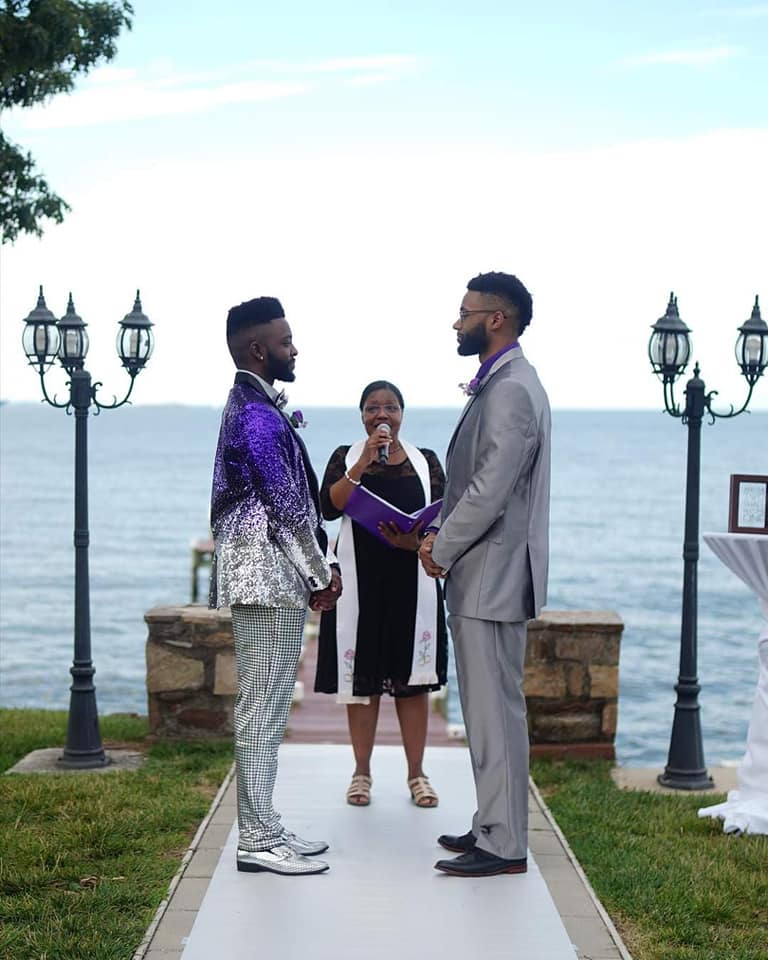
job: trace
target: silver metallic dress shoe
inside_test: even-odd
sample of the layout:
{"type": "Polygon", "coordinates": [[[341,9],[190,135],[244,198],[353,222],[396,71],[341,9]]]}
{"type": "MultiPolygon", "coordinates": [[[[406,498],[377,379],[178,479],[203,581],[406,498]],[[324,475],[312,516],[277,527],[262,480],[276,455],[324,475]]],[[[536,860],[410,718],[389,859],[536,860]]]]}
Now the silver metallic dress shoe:
{"type": "Polygon", "coordinates": [[[280,839],[281,843],[287,844],[292,847],[295,852],[305,856],[314,856],[325,852],[329,848],[329,844],[324,841],[310,841],[300,838],[296,834],[283,829],[280,839]]]}
{"type": "Polygon", "coordinates": [[[237,870],[244,872],[271,872],[283,875],[298,875],[322,873],[328,870],[329,866],[326,862],[318,860],[311,860],[296,851],[286,843],[280,843],[271,849],[264,851],[255,851],[237,850],[237,870]]]}

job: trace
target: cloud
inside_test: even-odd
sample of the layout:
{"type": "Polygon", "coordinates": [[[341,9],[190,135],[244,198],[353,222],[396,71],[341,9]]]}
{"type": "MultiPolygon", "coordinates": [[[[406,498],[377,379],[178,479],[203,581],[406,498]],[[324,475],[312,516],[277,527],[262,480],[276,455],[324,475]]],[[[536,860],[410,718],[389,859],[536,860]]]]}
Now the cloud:
{"type": "Polygon", "coordinates": [[[260,65],[283,71],[314,73],[334,73],[362,71],[366,72],[387,70],[393,73],[401,68],[415,66],[419,59],[412,55],[393,54],[362,57],[332,58],[323,60],[298,62],[288,61],[260,61],[260,65]]]}
{"type": "Polygon", "coordinates": [[[734,6],[722,7],[704,12],[706,16],[746,19],[755,19],[768,17],[768,4],[764,3],[741,6],[741,7],[734,6]]]}
{"type": "Polygon", "coordinates": [[[94,85],[98,85],[133,81],[137,76],[137,70],[133,68],[118,68],[110,66],[102,66],[92,71],[89,76],[89,82],[94,85]]]}
{"type": "Polygon", "coordinates": [[[50,129],[89,126],[147,118],[200,112],[231,104],[266,101],[305,94],[311,87],[305,83],[282,83],[244,82],[224,84],[211,87],[189,87],[182,89],[167,89],[160,85],[141,81],[115,84],[100,81],[70,96],[57,97],[50,104],[17,114],[17,119],[22,127],[29,129],[50,129]]]}
{"type": "Polygon", "coordinates": [[[706,66],[740,57],[742,53],[740,48],[728,46],[719,46],[696,49],[682,49],[652,52],[625,57],[618,61],[618,65],[632,67],[659,65],[690,66],[706,66]]]}
{"type": "MultiPolygon", "coordinates": [[[[457,356],[451,327],[468,278],[487,269],[508,269],[520,275],[534,293],[535,318],[523,346],[541,373],[556,407],[660,407],[660,389],[646,359],[650,325],[663,314],[670,290],[675,290],[708,386],[719,390],[723,406],[742,401],[747,389],[732,354],[738,327],[750,314],[756,292],[766,304],[765,238],[768,198],[763,186],[768,159],[768,130],[732,130],[704,135],[553,153],[462,143],[416,147],[400,142],[361,142],[342,151],[322,144],[308,158],[289,148],[227,154],[168,158],[161,162],[118,155],[106,176],[67,192],[75,210],[62,225],[4,249],[0,307],[8,323],[0,324],[0,378],[6,398],[35,400],[40,385],[25,364],[19,343],[20,322],[34,306],[38,283],[44,283],[49,306],[61,316],[72,288],[80,315],[93,325],[88,368],[116,393],[123,378],[114,349],[114,331],[140,285],[145,310],[156,324],[157,348],[138,391],[140,402],[221,403],[231,379],[231,363],[220,327],[231,304],[265,292],[280,296],[295,330],[301,375],[288,392],[297,406],[353,403],[363,383],[386,376],[403,386],[412,405],[460,405],[459,383],[472,375],[474,362],[457,356]]],[[[768,409],[768,377],[754,390],[753,409],[768,409]]]]}
{"type": "Polygon", "coordinates": [[[347,79],[346,83],[351,86],[367,86],[384,83],[389,79],[389,75],[382,73],[374,73],[370,74],[357,75],[347,79]]]}
{"type": "Polygon", "coordinates": [[[204,112],[228,105],[268,101],[305,95],[338,79],[342,83],[363,86],[385,82],[418,62],[414,56],[395,54],[305,61],[255,61],[231,65],[217,70],[180,75],[167,63],[148,66],[144,71],[106,67],[95,70],[73,94],[57,96],[49,104],[11,113],[22,128],[38,130],[90,126],[156,117],[204,112]]]}
{"type": "MultiPolygon", "coordinates": [[[[388,78],[392,78],[417,66],[421,61],[413,55],[392,54],[363,57],[334,58],[313,60],[269,59],[252,60],[229,64],[212,69],[190,73],[179,73],[170,62],[165,61],[148,65],[146,72],[161,86],[211,85],[268,76],[288,75],[293,78],[320,75],[331,76],[376,74],[388,78]]],[[[90,75],[95,77],[99,70],[90,75]]]]}

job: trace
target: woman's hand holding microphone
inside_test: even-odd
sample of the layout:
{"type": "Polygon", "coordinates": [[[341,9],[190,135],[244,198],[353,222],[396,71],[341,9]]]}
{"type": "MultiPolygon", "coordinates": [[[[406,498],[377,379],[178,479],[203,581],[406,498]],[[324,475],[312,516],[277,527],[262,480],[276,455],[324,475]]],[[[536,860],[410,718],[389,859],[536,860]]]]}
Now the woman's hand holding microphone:
{"type": "Polygon", "coordinates": [[[329,494],[331,501],[338,510],[343,511],[354,488],[360,486],[362,477],[368,467],[375,463],[384,462],[388,459],[389,448],[392,442],[391,431],[389,424],[385,423],[379,425],[369,436],[356,463],[351,466],[344,474],[342,478],[331,486],[329,494]],[[382,462],[381,451],[385,451],[385,458],[382,462]]]}
{"type": "Polygon", "coordinates": [[[347,472],[346,477],[354,483],[359,483],[362,476],[370,465],[380,462],[380,450],[386,450],[385,463],[388,458],[389,447],[392,441],[390,425],[385,423],[379,425],[369,436],[358,460],[347,472]]]}

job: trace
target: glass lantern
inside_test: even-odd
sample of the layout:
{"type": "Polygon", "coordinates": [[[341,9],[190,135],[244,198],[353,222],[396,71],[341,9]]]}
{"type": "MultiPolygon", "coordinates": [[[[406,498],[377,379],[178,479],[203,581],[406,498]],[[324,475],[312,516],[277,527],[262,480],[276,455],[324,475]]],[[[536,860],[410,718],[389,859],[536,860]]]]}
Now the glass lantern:
{"type": "Polygon", "coordinates": [[[71,293],[70,292],[66,312],[59,322],[60,343],[58,356],[61,364],[69,374],[83,367],[89,346],[89,339],[85,328],[87,326],[80,316],[76,313],[71,293]]]}
{"type": "Polygon", "coordinates": [[[132,377],[136,376],[143,368],[151,356],[154,344],[154,338],[151,329],[153,325],[147,316],[143,313],[140,298],[140,291],[137,290],[135,302],[132,312],[126,315],[121,322],[117,337],[117,350],[123,366],[132,377]]]}
{"type": "Polygon", "coordinates": [[[691,352],[690,331],[686,324],[680,319],[676,298],[672,292],[665,314],[652,327],[653,332],[649,342],[648,352],[653,371],[666,382],[673,382],[683,372],[689,361],[691,352]]]}
{"type": "Polygon", "coordinates": [[[41,375],[50,367],[56,358],[59,348],[60,338],[56,318],[46,305],[42,286],[40,286],[37,304],[34,310],[27,316],[22,337],[23,348],[30,364],[38,367],[41,375]]]}
{"type": "Polygon", "coordinates": [[[739,335],[736,342],[735,351],[737,361],[743,374],[751,386],[760,378],[768,364],[768,325],[761,317],[758,297],[756,296],[751,316],[739,329],[739,335]]]}

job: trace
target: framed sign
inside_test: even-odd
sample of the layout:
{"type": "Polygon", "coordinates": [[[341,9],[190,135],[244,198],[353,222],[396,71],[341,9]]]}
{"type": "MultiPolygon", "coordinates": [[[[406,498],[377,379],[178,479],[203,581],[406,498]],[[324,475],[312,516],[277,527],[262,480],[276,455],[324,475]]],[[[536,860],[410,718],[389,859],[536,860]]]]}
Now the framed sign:
{"type": "Polygon", "coordinates": [[[729,533],[747,533],[768,534],[768,476],[752,475],[731,475],[730,482],[729,533]]]}

